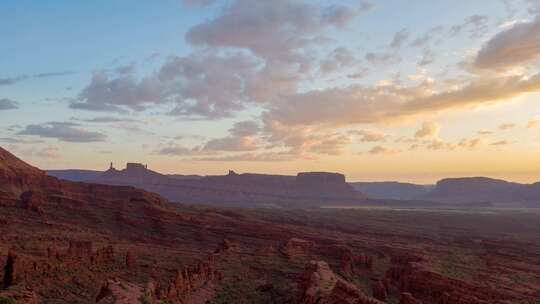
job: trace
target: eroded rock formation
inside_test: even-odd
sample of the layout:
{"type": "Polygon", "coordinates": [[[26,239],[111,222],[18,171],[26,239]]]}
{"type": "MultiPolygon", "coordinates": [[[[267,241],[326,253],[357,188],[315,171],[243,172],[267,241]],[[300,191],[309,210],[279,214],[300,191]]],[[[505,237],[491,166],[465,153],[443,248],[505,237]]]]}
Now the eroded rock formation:
{"type": "Polygon", "coordinates": [[[397,287],[401,292],[405,293],[405,301],[409,301],[408,293],[415,298],[437,303],[460,304],[486,304],[490,302],[480,299],[485,299],[502,300],[502,296],[496,291],[488,287],[477,287],[461,280],[446,277],[431,270],[423,264],[423,260],[421,257],[412,255],[404,255],[392,257],[392,264],[386,275],[389,281],[397,287]]]}
{"type": "Polygon", "coordinates": [[[324,202],[331,203],[339,201],[354,202],[366,198],[346,183],[344,175],[338,173],[316,172],[310,172],[300,173],[296,176],[269,175],[259,174],[239,174],[229,170],[229,174],[221,176],[208,176],[195,178],[179,179],[150,170],[140,164],[129,163],[124,170],[109,169],[93,181],[104,184],[136,186],[162,195],[172,201],[184,202],[227,203],[243,203],[256,204],[261,202],[272,203],[297,202],[303,204],[320,204],[324,202]]]}
{"type": "Polygon", "coordinates": [[[286,256],[290,258],[296,256],[300,255],[304,255],[306,254],[313,248],[314,244],[313,242],[302,239],[296,238],[290,238],[286,243],[281,246],[281,252],[286,256]]]}
{"type": "Polygon", "coordinates": [[[373,281],[372,290],[373,297],[381,301],[386,301],[388,298],[388,292],[387,288],[384,283],[380,280],[376,280],[374,283],[373,281]]]}
{"type": "Polygon", "coordinates": [[[401,295],[399,304],[422,304],[422,302],[414,298],[411,293],[405,292],[401,294],[401,295]]]}
{"type": "Polygon", "coordinates": [[[369,297],[363,293],[353,284],[346,281],[334,273],[326,262],[322,261],[312,261],[307,264],[300,286],[301,293],[299,299],[299,304],[380,304],[384,303],[369,297]]]}
{"type": "Polygon", "coordinates": [[[162,298],[173,299],[188,295],[194,291],[215,280],[219,280],[221,278],[221,274],[216,270],[215,259],[211,254],[207,260],[200,262],[193,266],[187,266],[182,269],[177,270],[176,275],[165,290],[159,292],[162,298]]]}

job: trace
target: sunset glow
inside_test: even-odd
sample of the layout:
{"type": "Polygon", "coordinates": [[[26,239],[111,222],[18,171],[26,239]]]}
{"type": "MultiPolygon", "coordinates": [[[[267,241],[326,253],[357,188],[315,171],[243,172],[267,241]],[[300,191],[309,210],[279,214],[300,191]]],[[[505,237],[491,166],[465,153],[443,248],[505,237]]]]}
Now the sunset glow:
{"type": "Polygon", "coordinates": [[[523,182],[540,181],[540,7],[537,1],[391,1],[218,0],[150,1],[20,1],[4,1],[0,6],[1,35],[4,39],[0,52],[0,145],[43,169],[106,169],[111,161],[121,169],[126,162],[148,163],[151,169],[165,173],[222,175],[229,171],[292,174],[302,171],[327,171],[344,173],[349,181],[372,180],[392,180],[432,183],[444,177],[485,176],[523,182]]]}

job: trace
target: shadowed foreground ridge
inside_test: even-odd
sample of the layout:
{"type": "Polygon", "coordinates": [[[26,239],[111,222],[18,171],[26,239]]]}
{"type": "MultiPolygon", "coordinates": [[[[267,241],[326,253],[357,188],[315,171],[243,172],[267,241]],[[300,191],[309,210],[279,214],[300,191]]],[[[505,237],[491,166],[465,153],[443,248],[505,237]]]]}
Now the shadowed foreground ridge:
{"type": "Polygon", "coordinates": [[[337,303],[439,303],[443,304],[532,303],[540,298],[540,231],[536,215],[519,213],[481,214],[450,214],[321,209],[303,210],[231,209],[173,204],[157,195],[131,187],[71,182],[48,176],[0,148],[0,263],[3,267],[0,273],[0,299],[15,299],[16,303],[287,303],[295,304],[337,303]]]}

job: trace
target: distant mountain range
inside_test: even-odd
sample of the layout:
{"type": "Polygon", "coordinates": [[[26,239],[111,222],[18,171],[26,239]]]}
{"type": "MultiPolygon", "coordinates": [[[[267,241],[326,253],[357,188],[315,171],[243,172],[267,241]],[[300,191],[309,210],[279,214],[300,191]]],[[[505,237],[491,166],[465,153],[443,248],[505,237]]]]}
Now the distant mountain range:
{"type": "Polygon", "coordinates": [[[421,185],[409,183],[393,182],[354,182],[350,183],[354,188],[372,198],[385,199],[408,200],[412,200],[424,197],[436,186],[432,185],[421,185]]]}
{"type": "Polygon", "coordinates": [[[457,204],[486,205],[490,204],[495,205],[508,205],[532,207],[540,207],[540,183],[528,184],[515,183],[501,180],[483,177],[465,177],[463,178],[449,178],[441,180],[434,185],[420,185],[407,183],[391,182],[364,182],[350,183],[354,188],[362,192],[371,198],[386,199],[413,200],[417,200],[438,202],[448,204],[457,204]]]}
{"type": "Polygon", "coordinates": [[[295,176],[255,174],[238,174],[230,170],[228,175],[216,176],[178,175],[166,175],[147,169],[145,165],[134,163],[128,163],[125,169],[119,170],[112,168],[104,172],[77,170],[49,170],[48,174],[62,179],[91,182],[100,184],[115,185],[129,185],[160,194],[171,201],[189,203],[228,203],[246,205],[260,204],[276,205],[295,204],[300,207],[336,204],[346,204],[364,202],[366,197],[350,185],[346,183],[344,175],[336,173],[318,172],[310,172],[300,173],[295,176]]]}
{"type": "Polygon", "coordinates": [[[300,173],[296,176],[253,174],[237,174],[231,170],[228,175],[216,176],[184,175],[166,175],[148,169],[143,165],[130,162],[124,170],[118,170],[111,168],[105,172],[85,170],[49,170],[47,174],[63,179],[74,181],[84,181],[112,185],[126,185],[133,186],[157,193],[172,201],[191,203],[204,202],[208,203],[273,204],[284,204],[295,202],[302,206],[307,205],[365,203],[369,197],[372,202],[388,204],[399,203],[395,200],[426,204],[426,202],[480,206],[498,205],[511,206],[540,207],[540,183],[528,184],[521,184],[483,177],[446,178],[433,185],[423,185],[395,182],[362,182],[346,183],[343,175],[336,173],[317,172],[300,173]]]}

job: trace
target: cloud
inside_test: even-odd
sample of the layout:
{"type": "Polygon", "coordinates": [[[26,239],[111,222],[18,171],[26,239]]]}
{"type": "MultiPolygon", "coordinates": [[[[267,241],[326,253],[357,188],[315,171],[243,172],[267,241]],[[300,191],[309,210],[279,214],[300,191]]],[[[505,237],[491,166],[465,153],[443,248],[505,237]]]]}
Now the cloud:
{"type": "Polygon", "coordinates": [[[497,141],[489,144],[492,146],[501,146],[511,144],[506,140],[500,140],[502,141],[497,141]]]}
{"type": "Polygon", "coordinates": [[[149,104],[162,102],[167,90],[158,79],[152,76],[137,80],[130,75],[125,75],[111,80],[104,71],[100,71],[94,73],[90,84],[82,90],[77,99],[70,104],[70,108],[99,111],[112,111],[121,112],[128,108],[137,111],[143,110],[149,104]]]}
{"type": "Polygon", "coordinates": [[[165,105],[172,106],[171,115],[212,119],[232,116],[234,112],[244,109],[249,104],[261,104],[274,99],[277,92],[281,94],[294,93],[302,75],[297,68],[286,63],[275,62],[270,65],[262,65],[259,59],[241,52],[231,52],[221,53],[215,50],[205,50],[182,57],[174,56],[169,57],[159,70],[138,80],[134,75],[120,75],[113,79],[103,72],[96,72],[93,76],[90,84],[80,92],[79,96],[69,104],[71,108],[97,111],[112,111],[116,112],[141,111],[153,106],[165,105]]]}
{"type": "Polygon", "coordinates": [[[526,2],[529,6],[528,8],[528,12],[533,15],[537,15],[540,14],[540,2],[539,4],[537,0],[526,0],[526,2]]]}
{"type": "MultiPolygon", "coordinates": [[[[404,29],[397,32],[388,43],[390,47],[367,53],[363,59],[354,50],[339,46],[335,41],[355,17],[361,14],[362,6],[328,5],[306,0],[231,0],[213,12],[210,18],[188,30],[185,37],[194,52],[183,56],[171,56],[156,70],[142,77],[128,71],[124,73],[95,72],[91,81],[70,104],[72,108],[92,110],[123,112],[155,110],[189,119],[214,119],[232,117],[240,111],[262,113],[256,121],[238,123],[224,137],[201,140],[199,150],[175,145],[161,147],[164,154],[235,152],[230,154],[260,155],[260,151],[281,153],[300,158],[313,158],[319,155],[337,155],[344,152],[352,139],[364,142],[383,142],[386,135],[361,130],[359,134],[347,133],[344,129],[358,128],[358,124],[383,123],[490,105],[506,101],[523,94],[540,91],[540,74],[511,76],[494,73],[454,75],[453,71],[440,77],[456,77],[436,81],[428,77],[422,66],[433,63],[435,46],[443,34],[448,35],[447,27],[435,27],[416,36],[404,29]],[[364,84],[371,79],[356,80],[366,75],[367,69],[355,66],[360,62],[380,65],[396,63],[401,60],[398,49],[415,45],[417,57],[412,58],[419,72],[402,83],[399,75],[394,78],[385,75],[380,79],[393,79],[379,84],[364,84]],[[322,73],[339,80],[335,72],[350,78],[332,87],[331,81],[321,83],[318,79],[322,73]]],[[[416,144],[435,149],[451,149],[459,147],[459,142],[447,143],[437,138],[437,130],[423,130],[427,134],[416,138],[416,144]]],[[[472,33],[489,21],[481,16],[472,16],[452,30],[461,33],[472,33]]],[[[186,1],[192,4],[208,4],[207,1],[186,1]]],[[[381,67],[377,66],[371,70],[378,73],[381,67]]],[[[103,116],[102,122],[112,122],[103,116]]]]}
{"type": "Polygon", "coordinates": [[[313,159],[317,158],[312,154],[317,154],[336,155],[341,154],[344,150],[345,146],[351,142],[350,136],[336,132],[333,130],[327,130],[305,126],[288,126],[276,121],[269,120],[264,122],[263,137],[267,144],[274,148],[285,148],[287,153],[302,159],[313,159]]]}
{"type": "Polygon", "coordinates": [[[194,158],[193,160],[198,161],[221,162],[270,162],[285,161],[289,161],[293,159],[291,155],[286,153],[268,152],[264,152],[262,153],[244,153],[240,154],[223,156],[194,158]]]}
{"type": "Polygon", "coordinates": [[[262,104],[274,98],[277,92],[281,94],[295,93],[297,84],[303,75],[296,66],[280,62],[274,62],[269,65],[261,64],[260,59],[242,52],[229,52],[221,53],[216,50],[202,50],[183,57],[173,56],[169,57],[159,70],[138,80],[134,75],[120,75],[113,79],[103,72],[96,72],[93,76],[90,84],[80,92],[79,96],[70,104],[70,108],[98,111],[124,112],[129,111],[142,111],[152,106],[164,105],[172,106],[171,115],[212,119],[227,117],[251,104],[262,104]]]}
{"type": "Polygon", "coordinates": [[[371,10],[375,8],[375,4],[373,2],[364,0],[360,2],[360,11],[367,11],[371,10]]]}
{"type": "Polygon", "coordinates": [[[203,148],[204,151],[250,151],[258,149],[258,140],[255,136],[260,130],[258,123],[254,121],[242,121],[240,122],[236,122],[233,127],[229,131],[229,136],[221,138],[212,139],[205,144],[203,148]]]}
{"type": "Polygon", "coordinates": [[[481,15],[473,15],[466,18],[462,24],[452,26],[450,29],[450,35],[455,36],[459,34],[465,29],[469,33],[471,38],[476,38],[480,37],[487,32],[488,28],[489,17],[481,15]]]}
{"type": "Polygon", "coordinates": [[[325,59],[321,61],[320,70],[324,73],[330,73],[339,70],[343,68],[352,67],[350,66],[357,62],[355,57],[349,49],[340,47],[333,50],[331,54],[325,59]]]}
{"type": "Polygon", "coordinates": [[[61,71],[59,72],[52,72],[40,73],[31,75],[32,78],[43,78],[56,77],[70,75],[75,74],[75,72],[73,71],[61,71]]]}
{"type": "Polygon", "coordinates": [[[17,109],[19,106],[17,102],[13,100],[7,98],[3,98],[1,99],[0,100],[0,110],[6,110],[17,109]]]}
{"type": "Polygon", "coordinates": [[[42,143],[45,141],[41,140],[29,140],[23,139],[19,137],[20,138],[7,137],[3,137],[5,138],[0,138],[0,142],[2,142],[12,144],[35,144],[42,143]]]}
{"type": "Polygon", "coordinates": [[[404,28],[394,34],[393,38],[389,46],[395,49],[399,49],[406,41],[409,37],[409,35],[410,35],[408,30],[404,28]]]}
{"type": "Polygon", "coordinates": [[[46,159],[56,159],[60,158],[60,156],[59,149],[56,147],[49,147],[51,146],[41,149],[35,153],[38,157],[46,159]]]}
{"type": "Polygon", "coordinates": [[[346,25],[360,11],[341,5],[321,6],[304,1],[282,0],[278,1],[256,0],[236,0],[215,18],[204,23],[195,26],[187,32],[186,39],[190,44],[217,47],[232,47],[248,49],[262,58],[285,58],[290,56],[293,51],[306,46],[319,40],[322,31],[333,27],[340,28],[346,25]]]}
{"type": "Polygon", "coordinates": [[[415,134],[415,138],[436,138],[438,135],[440,130],[440,126],[437,124],[433,122],[424,122],[422,125],[421,129],[416,132],[415,134]]]}
{"type": "MultiPolygon", "coordinates": [[[[263,100],[268,97],[268,88],[261,89],[264,82],[269,88],[284,89],[278,81],[289,81],[282,79],[277,81],[270,75],[264,75],[265,71],[260,70],[256,58],[240,53],[233,53],[225,55],[220,55],[212,51],[193,54],[186,57],[170,57],[159,72],[159,79],[172,85],[170,97],[176,106],[171,114],[185,116],[198,115],[203,117],[216,118],[230,116],[231,111],[244,109],[245,104],[255,100],[263,100]]],[[[274,69],[280,69],[276,65],[274,69]]]]}
{"type": "Polygon", "coordinates": [[[200,148],[198,147],[190,148],[182,146],[177,144],[172,143],[164,147],[157,149],[154,153],[161,155],[176,156],[180,156],[195,155],[199,154],[200,150],[200,148]]]}
{"type": "Polygon", "coordinates": [[[415,39],[409,43],[409,46],[414,47],[424,48],[431,44],[438,36],[440,36],[444,29],[442,26],[435,26],[419,36],[415,39]]]}
{"type": "Polygon", "coordinates": [[[352,85],[347,87],[316,90],[289,96],[282,102],[272,106],[264,114],[266,121],[276,120],[285,125],[317,125],[336,126],[359,123],[371,123],[389,121],[417,116],[423,114],[432,114],[446,111],[464,109],[504,102],[523,94],[540,91],[540,73],[524,79],[518,76],[504,76],[476,78],[460,85],[444,90],[434,90],[433,83],[425,82],[418,85],[409,87],[393,86],[379,86],[369,87],[358,85],[352,85]]]}
{"type": "Polygon", "coordinates": [[[488,135],[493,134],[493,132],[488,130],[479,130],[477,133],[480,135],[488,135]]]}
{"type": "Polygon", "coordinates": [[[334,134],[334,135],[324,138],[310,146],[309,151],[310,152],[318,154],[333,155],[339,155],[343,154],[345,146],[351,143],[351,141],[349,137],[345,135],[338,134],[334,134]]]}
{"type": "Polygon", "coordinates": [[[248,151],[254,150],[258,149],[257,140],[252,137],[248,136],[244,136],[240,137],[231,136],[229,137],[219,138],[208,141],[205,145],[203,149],[206,151],[248,151]]]}
{"type": "Polygon", "coordinates": [[[236,122],[232,128],[228,131],[234,136],[250,136],[255,135],[260,131],[260,127],[258,121],[248,120],[246,121],[242,121],[236,122]]]}
{"type": "Polygon", "coordinates": [[[84,119],[73,118],[73,120],[95,123],[106,123],[125,122],[138,122],[140,121],[134,119],[117,117],[109,116],[99,116],[101,117],[96,117],[92,118],[84,119]]]}
{"type": "Polygon", "coordinates": [[[378,131],[372,130],[353,130],[349,132],[351,134],[360,136],[360,141],[363,142],[380,142],[385,140],[387,136],[383,133],[378,131]]]}
{"type": "Polygon", "coordinates": [[[215,3],[217,1],[215,0],[182,0],[183,4],[187,6],[202,7],[211,5],[215,3]]]}
{"type": "Polygon", "coordinates": [[[511,27],[502,31],[494,36],[485,43],[480,50],[477,55],[474,63],[477,68],[486,69],[501,69],[526,63],[540,57],[540,16],[532,21],[518,23],[511,27]]]}
{"type": "Polygon", "coordinates": [[[28,78],[27,76],[18,76],[16,77],[10,77],[0,78],[0,86],[11,85],[19,82],[24,80],[28,78]]]}
{"type": "Polygon", "coordinates": [[[398,150],[382,146],[376,146],[374,147],[367,152],[374,155],[386,155],[399,153],[400,151],[398,150]]]}
{"type": "Polygon", "coordinates": [[[131,63],[126,65],[116,67],[114,70],[117,74],[123,75],[127,75],[132,74],[135,70],[135,63],[131,63]]]}
{"type": "Polygon", "coordinates": [[[432,150],[454,150],[456,147],[456,145],[451,143],[446,142],[438,138],[432,140],[427,143],[426,148],[432,150]]]}
{"type": "Polygon", "coordinates": [[[26,80],[33,79],[46,78],[64,76],[74,74],[76,73],[72,71],[62,71],[60,72],[52,72],[40,73],[29,75],[22,75],[11,77],[0,78],[0,86],[12,85],[26,80]]]}
{"type": "Polygon", "coordinates": [[[383,65],[399,63],[401,59],[397,54],[393,53],[388,53],[382,52],[378,53],[372,52],[367,52],[365,56],[365,60],[372,64],[377,65],[383,65]]]}
{"type": "Polygon", "coordinates": [[[540,125],[540,120],[532,119],[533,120],[529,120],[526,125],[526,128],[534,128],[540,125]]]}
{"type": "Polygon", "coordinates": [[[485,140],[481,138],[475,138],[471,139],[462,139],[458,144],[459,147],[467,148],[472,149],[476,148],[485,143],[485,140]]]}
{"type": "Polygon", "coordinates": [[[369,71],[367,68],[363,68],[358,71],[347,75],[347,78],[352,79],[359,79],[363,78],[367,76],[369,71]]]}
{"type": "Polygon", "coordinates": [[[55,138],[61,141],[82,143],[87,142],[100,142],[105,140],[106,136],[102,133],[89,131],[81,128],[79,124],[64,122],[49,122],[50,123],[28,125],[24,130],[17,133],[20,135],[33,135],[45,138],[55,138]]]}
{"type": "Polygon", "coordinates": [[[422,67],[430,64],[434,62],[435,58],[433,51],[432,52],[429,48],[425,48],[421,59],[417,64],[418,66],[422,66],[422,67]]]}
{"type": "Polygon", "coordinates": [[[505,130],[512,129],[516,127],[516,124],[512,123],[506,123],[499,125],[498,129],[499,128],[501,130],[505,130]]]}

